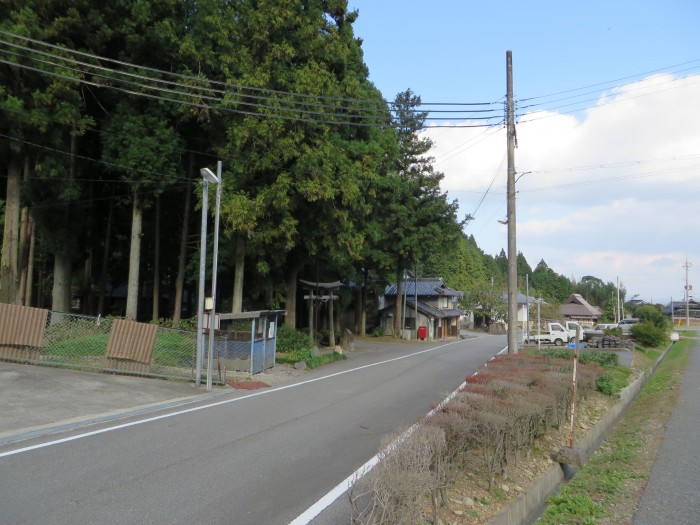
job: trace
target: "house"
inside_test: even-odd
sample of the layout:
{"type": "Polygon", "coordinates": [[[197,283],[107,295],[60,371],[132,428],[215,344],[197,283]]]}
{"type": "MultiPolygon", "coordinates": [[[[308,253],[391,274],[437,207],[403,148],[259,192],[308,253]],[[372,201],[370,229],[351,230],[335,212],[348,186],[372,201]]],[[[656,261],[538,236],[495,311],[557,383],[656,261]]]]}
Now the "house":
{"type": "MultiPolygon", "coordinates": [[[[455,290],[447,286],[441,277],[434,278],[409,278],[404,281],[403,288],[405,292],[400,299],[405,305],[405,310],[402,322],[403,330],[401,336],[407,339],[413,337],[430,340],[443,339],[450,337],[458,337],[460,333],[460,319],[463,313],[457,306],[458,300],[463,296],[465,292],[455,290]]],[[[394,320],[397,313],[397,286],[395,282],[386,288],[380,306],[380,324],[386,334],[394,335],[394,320]]]]}
{"type": "Polygon", "coordinates": [[[563,318],[593,325],[596,323],[602,314],[599,308],[591,305],[579,294],[573,293],[560,307],[560,313],[563,318]]]}
{"type": "Polygon", "coordinates": [[[686,310],[686,300],[673,301],[662,309],[662,313],[670,316],[675,319],[685,319],[686,317],[693,318],[700,318],[700,303],[692,299],[688,299],[687,308],[686,310]]]}
{"type": "MultiPolygon", "coordinates": [[[[537,313],[536,315],[537,304],[548,304],[540,299],[525,295],[518,291],[517,296],[517,320],[518,326],[524,328],[529,324],[528,328],[532,328],[537,323],[537,313]],[[533,308],[528,309],[528,305],[533,308]]],[[[500,295],[507,304],[508,299],[508,292],[504,292],[500,295]]]]}

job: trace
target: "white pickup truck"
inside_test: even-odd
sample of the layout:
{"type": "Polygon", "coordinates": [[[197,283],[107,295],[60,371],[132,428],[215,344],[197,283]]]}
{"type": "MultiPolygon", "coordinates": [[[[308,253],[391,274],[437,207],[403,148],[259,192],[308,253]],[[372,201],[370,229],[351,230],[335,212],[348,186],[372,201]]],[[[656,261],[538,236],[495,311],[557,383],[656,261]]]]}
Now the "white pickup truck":
{"type": "Polygon", "coordinates": [[[579,331],[579,341],[584,341],[586,338],[584,333],[584,329],[582,328],[580,324],[574,321],[565,321],[564,325],[569,334],[569,342],[576,340],[577,330],[579,331]]]}
{"type": "Polygon", "coordinates": [[[527,337],[526,343],[537,342],[548,344],[553,344],[557,346],[562,346],[566,344],[571,340],[568,329],[560,323],[553,323],[547,323],[547,330],[541,330],[538,334],[538,330],[533,330],[527,337]]]}

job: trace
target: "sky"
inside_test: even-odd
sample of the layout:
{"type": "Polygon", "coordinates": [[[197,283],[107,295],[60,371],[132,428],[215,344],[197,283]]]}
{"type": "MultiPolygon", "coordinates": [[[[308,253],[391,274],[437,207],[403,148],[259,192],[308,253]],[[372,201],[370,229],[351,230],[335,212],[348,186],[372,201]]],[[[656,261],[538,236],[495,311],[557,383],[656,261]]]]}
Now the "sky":
{"type": "MultiPolygon", "coordinates": [[[[512,51],[513,89],[516,108],[516,244],[534,270],[541,259],[557,273],[579,280],[588,274],[625,287],[628,296],[655,303],[683,300],[686,282],[700,290],[700,135],[700,3],[696,0],[629,0],[576,2],[507,0],[496,3],[461,0],[349,0],[349,7],[360,12],[353,31],[361,40],[371,80],[388,101],[408,88],[425,102],[488,103],[464,108],[503,108],[506,92],[506,51],[512,51]]],[[[460,205],[459,219],[473,215],[463,231],[474,236],[480,249],[494,256],[507,247],[507,226],[498,222],[506,219],[507,141],[504,126],[481,120],[443,122],[424,131],[434,144],[435,168],[444,174],[442,189],[460,205]]]]}

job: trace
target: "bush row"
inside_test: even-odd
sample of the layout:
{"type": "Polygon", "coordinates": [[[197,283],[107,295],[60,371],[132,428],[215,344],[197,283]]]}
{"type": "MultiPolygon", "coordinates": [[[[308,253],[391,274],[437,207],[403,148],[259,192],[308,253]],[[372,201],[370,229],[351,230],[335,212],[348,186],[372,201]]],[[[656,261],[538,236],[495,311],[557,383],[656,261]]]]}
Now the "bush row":
{"type": "MultiPolygon", "coordinates": [[[[469,472],[477,477],[490,492],[497,477],[507,478],[509,467],[518,463],[522,457],[532,455],[536,440],[551,428],[558,428],[567,420],[572,400],[572,361],[547,356],[531,357],[519,354],[497,357],[468,380],[466,386],[458,392],[433,416],[422,422],[410,435],[401,437],[400,443],[391,450],[369,474],[355,484],[349,494],[354,524],[420,523],[427,519],[425,496],[430,495],[433,523],[437,523],[437,510],[440,505],[447,505],[446,490],[450,483],[469,472]]],[[[577,396],[585,397],[594,387],[603,370],[598,364],[581,364],[577,374],[577,396]]]]}

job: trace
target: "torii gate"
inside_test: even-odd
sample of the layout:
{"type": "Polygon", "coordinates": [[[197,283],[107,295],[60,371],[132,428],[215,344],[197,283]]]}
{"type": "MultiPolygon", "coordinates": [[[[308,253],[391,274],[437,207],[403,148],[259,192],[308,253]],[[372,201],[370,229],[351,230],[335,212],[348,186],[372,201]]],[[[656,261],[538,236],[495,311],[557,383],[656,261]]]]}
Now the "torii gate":
{"type": "Polygon", "coordinates": [[[309,335],[313,341],[314,327],[314,300],[320,300],[322,301],[329,300],[329,311],[328,315],[329,325],[329,342],[331,347],[335,348],[334,313],[333,304],[335,297],[333,292],[343,285],[340,281],[326,283],[305,281],[300,279],[299,282],[302,283],[304,289],[309,291],[308,299],[309,303],[309,335]],[[314,290],[323,290],[328,292],[328,295],[322,295],[318,293],[314,296],[314,290]]]}

